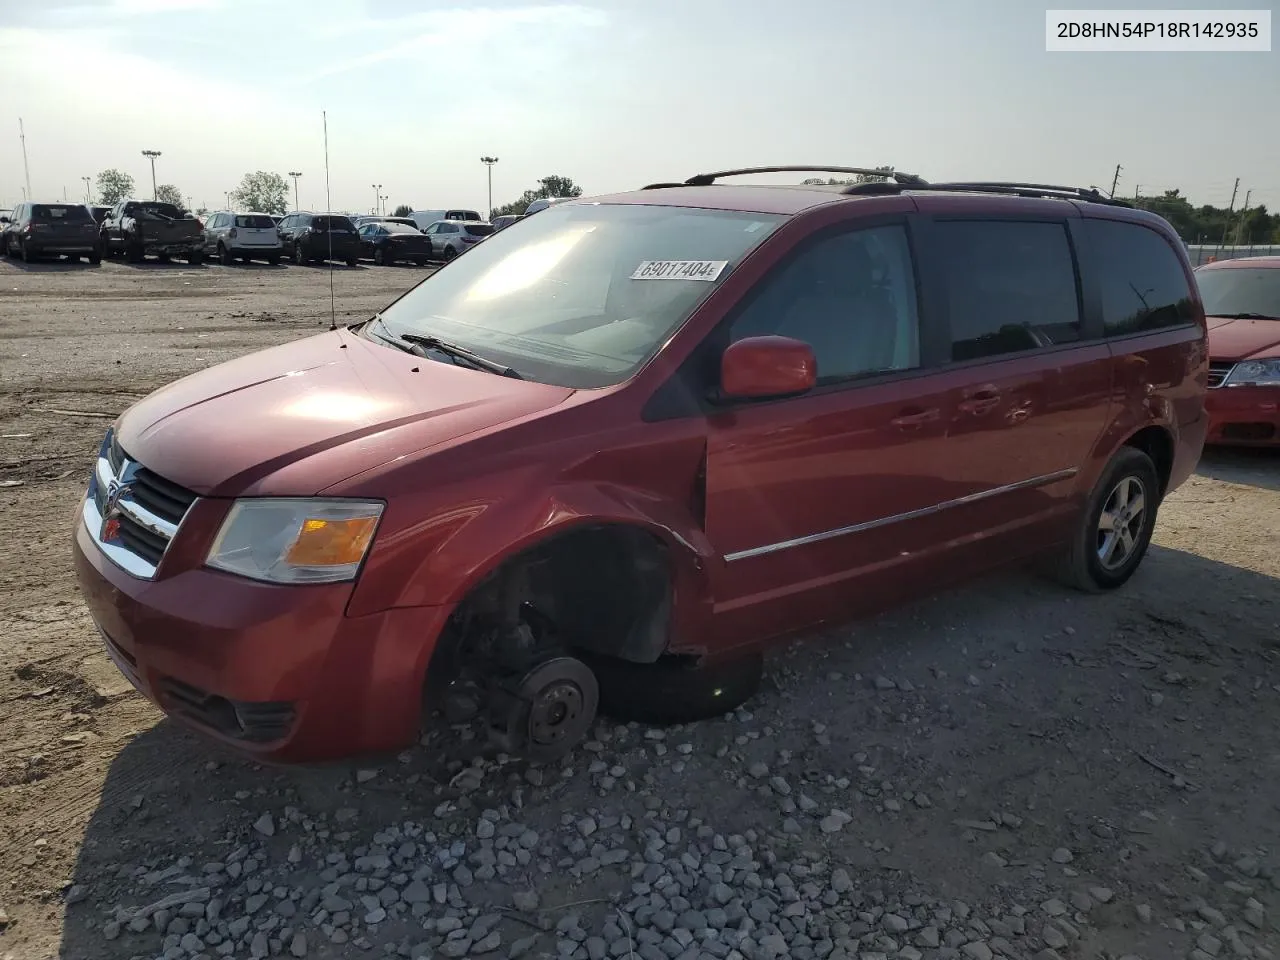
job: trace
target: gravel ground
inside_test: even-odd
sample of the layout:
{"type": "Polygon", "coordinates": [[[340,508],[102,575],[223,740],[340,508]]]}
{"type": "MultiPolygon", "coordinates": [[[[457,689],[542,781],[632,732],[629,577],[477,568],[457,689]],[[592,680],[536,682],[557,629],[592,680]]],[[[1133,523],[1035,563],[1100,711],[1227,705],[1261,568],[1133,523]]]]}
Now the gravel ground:
{"type": "MultiPolygon", "coordinates": [[[[434,729],[405,754],[325,767],[269,769],[239,759],[163,720],[109,665],[78,599],[68,559],[69,532],[88,464],[109,418],[149,390],[207,364],[321,330],[329,324],[328,272],[303,268],[0,264],[0,506],[6,521],[0,580],[0,957],[11,958],[548,957],[564,960],[877,960],[881,958],[1280,958],[1280,456],[1214,453],[1164,506],[1150,558],[1126,590],[1103,598],[1069,594],[1027,575],[1007,575],[775,651],[764,691],[738,714],[692,727],[658,730],[603,721],[585,747],[555,767],[533,767],[495,753],[471,728],[434,729]]],[[[363,317],[424,274],[415,268],[339,268],[333,274],[338,323],[363,317]]]]}

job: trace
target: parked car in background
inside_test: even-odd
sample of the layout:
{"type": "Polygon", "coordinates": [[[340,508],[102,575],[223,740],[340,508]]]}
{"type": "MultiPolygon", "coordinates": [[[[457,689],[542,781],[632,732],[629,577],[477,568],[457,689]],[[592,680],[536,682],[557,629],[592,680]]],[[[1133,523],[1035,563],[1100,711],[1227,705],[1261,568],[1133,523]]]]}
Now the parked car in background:
{"type": "Polygon", "coordinates": [[[102,254],[98,228],[88,208],[83,204],[23,202],[0,219],[5,254],[31,262],[41,258],[66,256],[73,261],[83,256],[96,265],[100,262],[102,254]]]}
{"type": "Polygon", "coordinates": [[[359,226],[361,257],[372,260],[375,264],[388,266],[400,262],[410,261],[420,266],[425,266],[431,256],[432,250],[430,238],[424,235],[413,224],[407,225],[398,222],[372,221],[359,226]]]}
{"type": "Polygon", "coordinates": [[[1280,446],[1280,257],[1270,256],[1217,261],[1197,268],[1196,275],[1208,320],[1210,368],[1206,406],[1210,418],[1208,443],[1239,446],[1280,446]]]}
{"type": "Polygon", "coordinates": [[[355,225],[347,215],[304,212],[287,214],[277,227],[284,255],[290,257],[299,265],[325,261],[330,259],[344,261],[350,266],[357,266],[360,249],[360,242],[355,225]]]}
{"type": "Polygon", "coordinates": [[[424,232],[430,243],[431,258],[449,261],[494,233],[494,226],[486,222],[442,220],[430,225],[424,232]]]}
{"type": "Polygon", "coordinates": [[[499,216],[493,219],[492,223],[495,232],[499,231],[510,225],[520,219],[520,215],[509,214],[499,216]]]}
{"type": "Polygon", "coordinates": [[[441,220],[449,220],[483,222],[484,218],[475,210],[459,208],[452,209],[426,210],[415,210],[410,214],[410,218],[424,233],[431,224],[441,220]]]}
{"type": "Polygon", "coordinates": [[[254,259],[263,260],[272,265],[279,264],[282,248],[276,225],[269,215],[258,213],[238,213],[222,211],[208,214],[205,221],[205,254],[216,256],[221,264],[229,265],[238,259],[247,264],[254,259]]]}
{"type": "Polygon", "coordinates": [[[130,262],[141,262],[147,255],[155,255],[163,263],[176,256],[194,265],[204,261],[204,230],[198,220],[191,214],[172,204],[156,201],[122,200],[113,207],[100,225],[102,248],[107,255],[123,253],[130,262]]]}
{"type": "Polygon", "coordinates": [[[1066,582],[1090,593],[1120,588],[1142,564],[1162,500],[1194,471],[1205,436],[1206,321],[1185,251],[1166,221],[1088,190],[1031,185],[924,183],[898,171],[888,182],[806,188],[718,183],[725,175],[554,206],[513,232],[501,231],[367,320],[202,370],[128,408],[103,438],[73,532],[81,594],[113,660],[137,688],[180,721],[260,759],[310,761],[400,749],[416,741],[432,708],[479,710],[502,751],[546,760],[564,756],[594,728],[598,706],[646,723],[680,723],[732,711],[758,688],[766,645],[921,596],[991,570],[1048,556],[1066,582]]]}
{"type": "Polygon", "coordinates": [[[571,198],[540,198],[531,202],[525,209],[524,215],[529,216],[555,205],[565,202],[571,198]]]}

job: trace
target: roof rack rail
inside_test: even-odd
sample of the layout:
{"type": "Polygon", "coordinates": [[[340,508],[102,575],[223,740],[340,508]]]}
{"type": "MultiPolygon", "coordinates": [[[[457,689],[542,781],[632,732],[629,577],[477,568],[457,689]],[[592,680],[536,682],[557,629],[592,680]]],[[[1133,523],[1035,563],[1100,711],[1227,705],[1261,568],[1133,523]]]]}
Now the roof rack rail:
{"type": "Polygon", "coordinates": [[[1037,198],[1074,199],[1132,209],[1132,204],[1127,201],[1107,196],[1096,189],[1048,184],[993,181],[959,181],[922,183],[894,185],[882,183],[853,184],[841,192],[848,194],[857,194],[889,192],[886,188],[899,190],[966,191],[1037,198]]]}
{"type": "Polygon", "coordinates": [[[810,173],[839,173],[885,177],[899,184],[925,183],[918,175],[896,171],[887,171],[870,168],[820,165],[791,165],[785,166],[753,167],[698,174],[686,180],[683,184],[664,183],[648,185],[643,189],[654,189],[679,185],[696,186],[705,186],[712,185],[720,178],[753,174],[805,172],[810,173]]]}

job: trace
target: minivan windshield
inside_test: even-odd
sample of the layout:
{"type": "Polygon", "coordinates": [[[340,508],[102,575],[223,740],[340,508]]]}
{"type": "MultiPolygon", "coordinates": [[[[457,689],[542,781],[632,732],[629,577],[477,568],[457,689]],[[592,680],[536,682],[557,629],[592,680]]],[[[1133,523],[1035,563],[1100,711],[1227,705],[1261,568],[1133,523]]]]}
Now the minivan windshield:
{"type": "Polygon", "coordinates": [[[776,215],[666,206],[585,203],[551,207],[515,231],[498,231],[432,275],[380,314],[389,333],[434,336],[514,368],[523,378],[573,388],[599,388],[624,381],[644,364],[753,248],[757,246],[787,218],[776,215]]]}
{"type": "Polygon", "coordinates": [[[1265,268],[1225,267],[1198,271],[1196,276],[1206,315],[1219,317],[1246,316],[1251,318],[1280,320],[1280,267],[1265,268]]]}

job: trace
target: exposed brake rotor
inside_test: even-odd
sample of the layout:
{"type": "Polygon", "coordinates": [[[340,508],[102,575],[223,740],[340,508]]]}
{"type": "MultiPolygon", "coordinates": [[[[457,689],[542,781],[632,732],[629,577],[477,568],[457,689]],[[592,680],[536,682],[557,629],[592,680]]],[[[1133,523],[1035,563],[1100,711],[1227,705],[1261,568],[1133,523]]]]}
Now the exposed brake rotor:
{"type": "Polygon", "coordinates": [[[570,657],[557,657],[540,663],[518,678],[497,682],[490,698],[491,736],[500,747],[507,752],[543,762],[555,760],[567,754],[585,737],[596,717],[599,698],[598,683],[592,670],[581,661],[570,657]]]}

